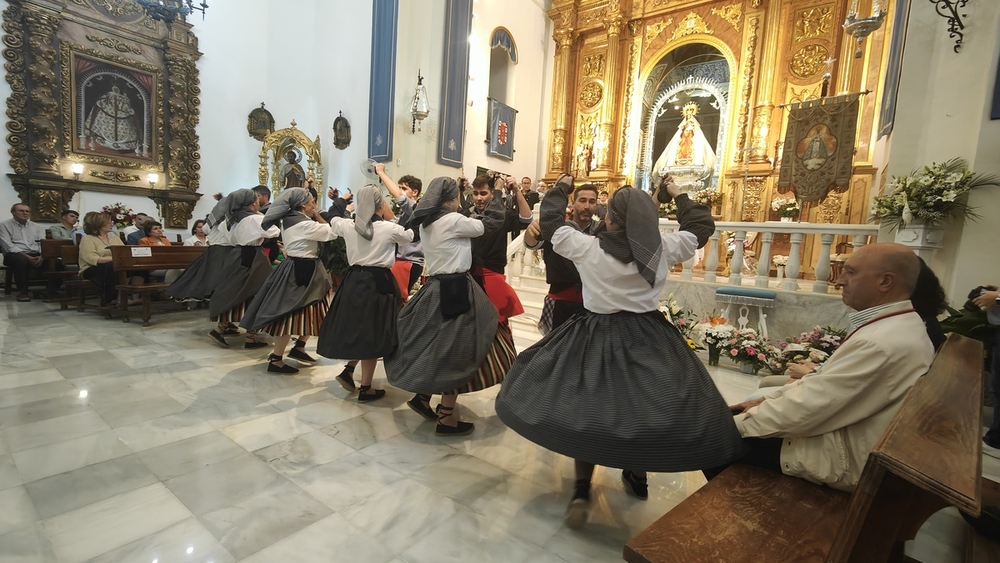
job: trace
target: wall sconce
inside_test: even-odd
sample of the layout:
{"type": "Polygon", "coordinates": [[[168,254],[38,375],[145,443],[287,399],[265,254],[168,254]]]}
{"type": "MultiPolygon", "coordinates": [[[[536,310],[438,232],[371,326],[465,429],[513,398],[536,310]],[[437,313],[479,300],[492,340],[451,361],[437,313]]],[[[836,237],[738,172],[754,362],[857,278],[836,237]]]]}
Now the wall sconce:
{"type": "Polygon", "coordinates": [[[150,188],[154,188],[159,179],[159,175],[156,173],[149,173],[147,177],[150,188]]]}
{"type": "Polygon", "coordinates": [[[82,174],[84,170],[84,165],[78,162],[74,162],[71,166],[71,171],[73,174],[75,180],[79,181],[82,174]]]}
{"type": "Polygon", "coordinates": [[[418,82],[412,102],[410,111],[412,118],[412,122],[411,133],[415,133],[418,129],[416,125],[429,115],[429,108],[427,92],[422,83],[423,78],[418,69],[418,82]]]}
{"type": "Polygon", "coordinates": [[[884,0],[873,0],[872,11],[872,15],[866,18],[859,17],[858,8],[858,0],[853,0],[843,27],[848,34],[856,38],[857,42],[857,48],[855,54],[855,58],[861,58],[863,55],[862,43],[866,37],[881,27],[886,17],[885,7],[883,6],[884,0]]]}

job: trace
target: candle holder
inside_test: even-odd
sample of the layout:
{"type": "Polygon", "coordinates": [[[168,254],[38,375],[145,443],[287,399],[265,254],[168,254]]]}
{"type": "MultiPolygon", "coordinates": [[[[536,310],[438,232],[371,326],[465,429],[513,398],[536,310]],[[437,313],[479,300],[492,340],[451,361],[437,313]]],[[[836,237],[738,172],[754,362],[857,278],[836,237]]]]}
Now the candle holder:
{"type": "Polygon", "coordinates": [[[855,53],[855,58],[861,58],[863,55],[863,42],[865,38],[882,26],[886,17],[886,13],[882,5],[882,0],[875,0],[872,9],[872,16],[861,18],[857,10],[858,0],[854,0],[844,23],[843,27],[847,33],[856,39],[857,43],[857,47],[855,53]]]}

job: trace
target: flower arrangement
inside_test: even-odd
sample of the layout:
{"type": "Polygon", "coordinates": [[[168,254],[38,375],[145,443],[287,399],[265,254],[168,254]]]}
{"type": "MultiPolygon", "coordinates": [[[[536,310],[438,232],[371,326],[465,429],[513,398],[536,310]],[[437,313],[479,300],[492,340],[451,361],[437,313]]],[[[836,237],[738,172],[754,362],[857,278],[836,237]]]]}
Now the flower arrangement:
{"type": "Polygon", "coordinates": [[[672,199],[669,203],[659,205],[659,217],[664,218],[671,216],[676,216],[677,211],[677,207],[675,202],[672,199]]]}
{"type": "Polygon", "coordinates": [[[719,357],[723,343],[728,341],[736,331],[735,327],[729,324],[727,320],[720,316],[716,316],[714,311],[707,315],[695,326],[694,331],[698,336],[700,340],[709,349],[709,365],[714,366],[719,365],[719,357]]]}
{"type": "Polygon", "coordinates": [[[704,188],[706,189],[699,190],[690,194],[690,198],[693,202],[704,205],[712,208],[720,199],[719,194],[717,191],[711,188],[704,188]]]}
{"type": "Polygon", "coordinates": [[[779,217],[786,218],[795,218],[799,213],[801,207],[797,200],[793,198],[779,198],[773,200],[771,206],[772,210],[778,213],[779,217]]]}
{"type": "Polygon", "coordinates": [[[102,212],[110,217],[113,224],[118,230],[133,224],[136,216],[132,209],[119,202],[102,207],[102,212]]]}
{"type": "Polygon", "coordinates": [[[692,350],[697,350],[699,347],[692,337],[697,325],[693,312],[685,309],[679,305],[672,292],[666,300],[660,302],[659,311],[663,314],[667,321],[676,327],[692,350]]]}
{"type": "Polygon", "coordinates": [[[728,341],[723,341],[723,355],[737,363],[746,364],[752,367],[755,371],[767,366],[769,357],[776,353],[776,348],[768,343],[767,339],[759,335],[755,329],[749,328],[736,329],[728,341]]]}
{"type": "Polygon", "coordinates": [[[884,223],[893,228],[905,227],[908,223],[921,222],[929,226],[936,226],[953,217],[962,219],[979,217],[961,197],[975,189],[1000,185],[1000,178],[994,175],[975,174],[968,169],[966,161],[959,157],[939,164],[935,163],[907,176],[895,176],[889,183],[883,195],[875,196],[870,221],[884,223]]]}
{"type": "Polygon", "coordinates": [[[777,345],[777,352],[769,365],[769,369],[776,374],[784,373],[788,364],[806,361],[821,365],[839,348],[846,336],[847,332],[831,326],[823,327],[817,326],[811,331],[802,332],[799,336],[779,341],[777,345]]]}
{"type": "Polygon", "coordinates": [[[772,264],[776,267],[783,267],[787,266],[788,260],[788,256],[784,255],[776,255],[772,257],[772,264]]]}
{"type": "MultiPolygon", "coordinates": [[[[723,231],[721,234],[724,238],[726,245],[728,257],[734,254],[736,248],[735,235],[735,231],[723,231]]],[[[745,239],[743,242],[743,246],[744,250],[750,249],[751,245],[750,241],[745,239]]]]}

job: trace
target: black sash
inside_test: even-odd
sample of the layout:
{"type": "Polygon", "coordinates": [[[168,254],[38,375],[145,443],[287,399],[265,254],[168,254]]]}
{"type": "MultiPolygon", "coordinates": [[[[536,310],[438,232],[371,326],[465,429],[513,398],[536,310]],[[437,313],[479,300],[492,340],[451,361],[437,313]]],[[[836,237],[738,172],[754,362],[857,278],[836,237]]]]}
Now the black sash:
{"type": "Polygon", "coordinates": [[[352,265],[350,269],[369,273],[373,276],[377,293],[384,295],[392,295],[398,290],[396,282],[391,270],[387,268],[368,266],[352,265]]]}
{"type": "Polygon", "coordinates": [[[310,283],[314,274],[316,265],[316,259],[312,258],[304,258],[290,257],[289,259],[293,260],[295,279],[297,286],[308,286],[310,283]]]}
{"type": "Polygon", "coordinates": [[[472,309],[468,293],[468,275],[464,273],[457,273],[434,276],[439,282],[441,287],[440,304],[440,312],[445,320],[456,318],[472,309]]]}
{"type": "Polygon", "coordinates": [[[260,247],[256,246],[241,246],[241,265],[246,268],[250,268],[253,264],[257,254],[261,253],[260,247]]]}

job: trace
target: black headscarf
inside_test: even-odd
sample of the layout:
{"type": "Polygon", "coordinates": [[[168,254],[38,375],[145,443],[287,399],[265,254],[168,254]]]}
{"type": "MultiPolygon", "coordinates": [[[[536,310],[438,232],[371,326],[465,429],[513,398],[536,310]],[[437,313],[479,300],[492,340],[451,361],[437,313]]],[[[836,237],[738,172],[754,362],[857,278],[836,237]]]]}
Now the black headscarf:
{"type": "Polygon", "coordinates": [[[608,212],[612,222],[621,226],[621,230],[601,232],[598,236],[601,248],[616,259],[626,264],[635,261],[640,274],[651,286],[655,284],[656,273],[661,257],[662,241],[659,230],[657,206],[646,192],[633,188],[621,188],[616,190],[608,205],[608,212]]]}
{"type": "Polygon", "coordinates": [[[418,226],[428,226],[450,211],[443,205],[459,196],[459,190],[457,184],[451,177],[438,177],[433,179],[417,204],[407,227],[414,230],[418,226]]]}

